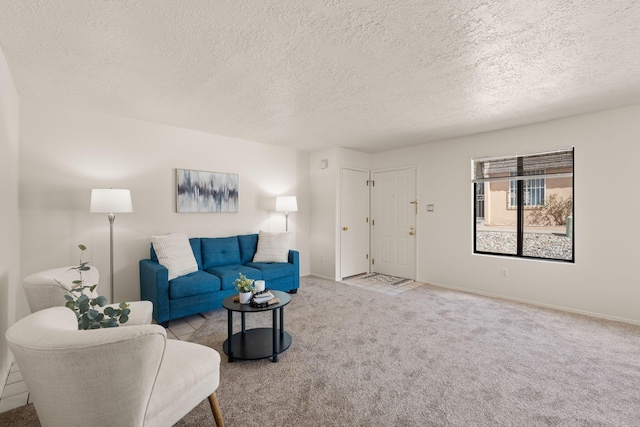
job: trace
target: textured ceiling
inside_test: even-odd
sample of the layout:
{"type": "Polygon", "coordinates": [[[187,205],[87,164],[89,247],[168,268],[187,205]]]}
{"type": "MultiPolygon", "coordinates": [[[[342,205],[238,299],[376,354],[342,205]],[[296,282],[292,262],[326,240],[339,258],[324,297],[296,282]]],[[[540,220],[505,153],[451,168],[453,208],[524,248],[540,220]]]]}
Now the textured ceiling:
{"type": "Polygon", "coordinates": [[[307,150],[333,145],[373,152],[616,107],[640,103],[640,0],[457,0],[414,1],[410,0],[99,0],[0,0],[0,43],[20,96],[214,133],[307,150]]]}

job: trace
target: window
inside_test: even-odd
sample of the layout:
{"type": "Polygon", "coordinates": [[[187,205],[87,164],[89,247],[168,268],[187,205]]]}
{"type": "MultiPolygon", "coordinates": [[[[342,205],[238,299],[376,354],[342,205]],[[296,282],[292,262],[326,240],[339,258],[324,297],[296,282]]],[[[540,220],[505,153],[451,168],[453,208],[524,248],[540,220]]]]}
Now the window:
{"type": "MultiPolygon", "coordinates": [[[[545,178],[537,178],[535,179],[530,179],[524,180],[524,204],[525,208],[530,207],[536,207],[543,206],[545,201],[545,178]]],[[[513,209],[517,208],[518,205],[517,200],[517,180],[510,180],[509,207],[513,209]]],[[[531,171],[525,172],[525,175],[545,175],[543,170],[538,171],[531,171]]],[[[511,172],[509,176],[516,176],[516,172],[511,172]]]]}
{"type": "Polygon", "coordinates": [[[558,151],[524,155],[477,159],[472,160],[473,171],[474,227],[474,253],[513,256],[574,262],[574,240],[573,165],[574,149],[558,151]],[[482,195],[482,204],[478,203],[479,195],[482,195]]]}

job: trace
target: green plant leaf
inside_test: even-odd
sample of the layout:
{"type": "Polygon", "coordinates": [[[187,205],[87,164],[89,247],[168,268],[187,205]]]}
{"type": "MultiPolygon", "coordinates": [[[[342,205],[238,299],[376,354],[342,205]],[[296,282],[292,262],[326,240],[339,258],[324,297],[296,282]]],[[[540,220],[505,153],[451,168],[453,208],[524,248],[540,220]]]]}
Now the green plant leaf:
{"type": "Polygon", "coordinates": [[[125,309],[129,307],[129,304],[125,302],[121,302],[120,304],[119,302],[119,308],[121,309],[125,309]]]}
{"type": "Polygon", "coordinates": [[[81,251],[83,251],[87,249],[85,245],[81,244],[78,245],[78,246],[81,251]]]}
{"type": "Polygon", "coordinates": [[[84,317],[80,317],[78,320],[79,329],[85,330],[88,329],[89,325],[89,321],[86,317],[82,316],[84,317]]]}
{"type": "Polygon", "coordinates": [[[118,326],[117,322],[114,321],[116,320],[111,319],[107,319],[102,322],[101,323],[102,327],[108,328],[112,327],[116,327],[118,326]]]}
{"type": "Polygon", "coordinates": [[[90,308],[88,300],[80,303],[79,304],[77,300],[76,303],[79,312],[83,314],[87,312],[90,308]]]}
{"type": "Polygon", "coordinates": [[[115,310],[113,307],[106,307],[104,310],[104,314],[108,316],[112,317],[113,314],[115,310]]]}
{"type": "Polygon", "coordinates": [[[91,286],[90,285],[89,289],[91,292],[95,292],[94,291],[97,286],[97,284],[95,284],[91,286]]]}
{"type": "Polygon", "coordinates": [[[94,299],[94,303],[100,306],[100,307],[104,307],[107,303],[107,301],[106,297],[102,296],[98,296],[98,297],[94,299]]]}
{"type": "Polygon", "coordinates": [[[123,315],[120,316],[119,320],[121,324],[122,324],[126,323],[129,319],[129,317],[128,316],[123,314],[123,315]]]}
{"type": "Polygon", "coordinates": [[[95,320],[98,316],[100,314],[98,311],[91,309],[87,311],[87,317],[91,320],[95,320]]]}

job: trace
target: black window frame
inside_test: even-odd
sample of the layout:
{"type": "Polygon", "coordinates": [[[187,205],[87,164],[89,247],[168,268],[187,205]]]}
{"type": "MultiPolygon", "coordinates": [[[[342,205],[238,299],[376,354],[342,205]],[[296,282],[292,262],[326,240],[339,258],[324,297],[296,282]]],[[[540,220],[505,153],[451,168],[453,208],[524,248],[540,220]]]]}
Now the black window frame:
{"type": "MultiPolygon", "coordinates": [[[[570,150],[571,166],[572,204],[571,239],[571,259],[537,257],[524,254],[524,235],[525,233],[524,214],[526,207],[524,201],[524,181],[533,177],[528,175],[524,165],[527,158],[538,156],[542,156],[555,153],[538,153],[522,155],[505,156],[501,159],[515,159],[516,163],[517,189],[517,204],[516,245],[516,254],[506,253],[483,251],[477,249],[477,210],[478,206],[475,202],[477,191],[477,186],[494,180],[490,179],[481,180],[477,162],[485,160],[477,159],[472,160],[472,189],[471,193],[473,198],[473,254],[499,256],[537,260],[553,262],[575,263],[575,158],[575,150],[573,146],[571,149],[559,150],[558,153],[568,153],[570,150]]],[[[513,177],[509,176],[499,179],[506,180],[513,177]]],[[[502,158],[493,158],[493,160],[499,160],[502,158]]],[[[540,177],[547,177],[546,173],[540,177]]],[[[509,197],[509,190],[506,195],[509,197]]]]}

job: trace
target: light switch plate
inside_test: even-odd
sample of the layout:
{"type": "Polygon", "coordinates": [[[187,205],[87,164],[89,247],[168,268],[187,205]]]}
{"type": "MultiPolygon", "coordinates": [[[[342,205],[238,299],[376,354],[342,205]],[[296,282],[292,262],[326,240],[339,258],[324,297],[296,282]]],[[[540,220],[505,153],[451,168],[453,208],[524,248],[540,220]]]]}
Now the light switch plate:
{"type": "Polygon", "coordinates": [[[427,207],[427,212],[434,212],[434,205],[432,204],[428,204],[427,207]]]}

